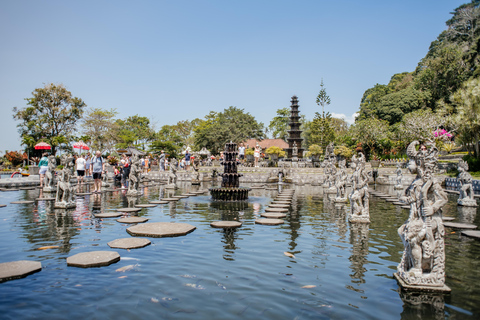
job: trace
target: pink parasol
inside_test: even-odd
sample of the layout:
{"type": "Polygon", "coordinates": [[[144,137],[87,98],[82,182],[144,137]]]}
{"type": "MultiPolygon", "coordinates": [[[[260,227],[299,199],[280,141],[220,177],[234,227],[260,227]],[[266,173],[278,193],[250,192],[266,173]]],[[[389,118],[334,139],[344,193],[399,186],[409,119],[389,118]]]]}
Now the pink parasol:
{"type": "Polygon", "coordinates": [[[73,144],[73,148],[84,150],[90,150],[90,148],[82,141],[78,141],[80,142],[77,142],[73,144]]]}
{"type": "Polygon", "coordinates": [[[37,144],[34,147],[35,150],[43,150],[41,149],[50,150],[51,148],[52,147],[48,144],[44,142],[41,142],[37,144]]]}

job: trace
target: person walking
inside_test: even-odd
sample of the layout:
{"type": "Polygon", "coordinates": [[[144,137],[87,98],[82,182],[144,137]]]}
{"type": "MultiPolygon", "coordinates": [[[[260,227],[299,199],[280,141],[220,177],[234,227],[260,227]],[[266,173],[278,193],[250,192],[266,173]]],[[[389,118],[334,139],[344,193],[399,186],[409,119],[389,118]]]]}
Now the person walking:
{"type": "Polygon", "coordinates": [[[146,156],[144,162],[144,173],[147,174],[148,172],[149,165],[150,161],[150,157],[148,156],[146,156]]]}
{"type": "Polygon", "coordinates": [[[261,149],[258,143],[257,144],[254,150],[254,166],[257,167],[258,167],[258,163],[260,156],[261,149]]]}
{"type": "Polygon", "coordinates": [[[91,167],[90,169],[91,164],[91,160],[90,153],[88,153],[85,158],[86,163],[85,164],[85,173],[86,177],[92,176],[91,175],[91,167]]]}
{"type": "Polygon", "coordinates": [[[185,170],[188,171],[190,166],[191,155],[188,148],[187,149],[185,155],[185,170]]]}
{"type": "Polygon", "coordinates": [[[130,172],[130,160],[124,153],[122,161],[123,165],[122,182],[122,189],[126,189],[128,186],[128,180],[130,172]]]}
{"type": "Polygon", "coordinates": [[[102,174],[105,173],[105,164],[102,158],[101,153],[100,151],[96,151],[96,155],[92,160],[92,168],[94,183],[94,193],[100,193],[101,191],[101,184],[102,174]]]}
{"type": "MultiPolygon", "coordinates": [[[[47,158],[48,152],[47,154],[46,152],[42,154],[42,157],[38,165],[39,169],[40,181],[40,187],[43,187],[43,183],[45,176],[46,173],[48,169],[48,156],[47,158]]],[[[54,174],[53,172],[52,174],[54,174]]]]}
{"type": "Polygon", "coordinates": [[[83,155],[80,155],[79,159],[78,157],[75,163],[76,164],[77,176],[77,184],[79,185],[83,183],[85,174],[86,164],[86,160],[85,160],[83,155]]]}
{"type": "Polygon", "coordinates": [[[164,150],[161,150],[161,153],[159,157],[160,167],[160,171],[165,171],[165,155],[164,150]]]}
{"type": "Polygon", "coordinates": [[[243,161],[245,157],[245,148],[243,143],[240,143],[240,146],[238,148],[239,159],[243,164],[243,161]]]}

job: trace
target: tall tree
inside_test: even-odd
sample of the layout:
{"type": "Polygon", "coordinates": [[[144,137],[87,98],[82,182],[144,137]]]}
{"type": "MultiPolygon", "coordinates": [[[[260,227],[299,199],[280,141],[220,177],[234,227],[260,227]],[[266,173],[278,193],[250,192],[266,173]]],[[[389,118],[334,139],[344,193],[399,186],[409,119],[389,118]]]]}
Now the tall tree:
{"type": "Polygon", "coordinates": [[[288,137],[288,126],[290,113],[290,109],[287,107],[279,109],[276,112],[276,116],[271,120],[269,125],[268,128],[271,133],[272,133],[272,137],[275,139],[282,139],[286,141],[288,137]]]}
{"type": "Polygon", "coordinates": [[[335,129],[331,114],[329,112],[320,114],[321,113],[316,112],[313,120],[310,127],[311,131],[309,144],[317,144],[321,146],[323,151],[327,145],[335,140],[335,129]]]}
{"type": "Polygon", "coordinates": [[[13,119],[21,121],[17,126],[23,141],[27,141],[25,137],[30,137],[37,142],[42,139],[52,145],[52,153],[55,154],[57,147],[63,144],[67,144],[71,139],[72,133],[75,133],[77,121],[82,117],[86,104],[79,98],[72,96],[71,92],[66,89],[63,84],[56,85],[52,84],[46,84],[43,88],[38,88],[33,91],[31,98],[26,98],[27,103],[27,107],[21,109],[13,108],[13,119]]]}
{"type": "MultiPolygon", "coordinates": [[[[116,126],[114,118],[118,113],[115,109],[106,110],[99,108],[93,108],[87,112],[83,120],[83,133],[89,138],[92,149],[104,151],[105,150],[111,150],[114,146],[117,140],[115,132],[116,130],[116,126]]],[[[88,140],[83,142],[88,143],[88,140]]],[[[82,138],[86,140],[85,137],[82,138]]]]}
{"type": "Polygon", "coordinates": [[[324,86],[323,80],[322,78],[320,86],[321,88],[318,95],[317,96],[316,101],[317,105],[321,106],[322,107],[322,111],[324,114],[324,107],[330,105],[331,101],[329,96],[327,95],[326,90],[324,86]]]}
{"type": "Polygon", "coordinates": [[[124,120],[119,119],[115,121],[118,129],[117,136],[119,140],[116,146],[124,148],[129,146],[133,144],[135,146],[145,150],[145,145],[155,139],[155,131],[151,126],[149,118],[137,115],[128,117],[124,120]]]}
{"type": "Polygon", "coordinates": [[[375,148],[377,144],[382,140],[388,139],[390,135],[390,130],[389,125],[387,121],[374,118],[357,120],[351,128],[354,138],[357,142],[362,144],[365,154],[368,160],[368,154],[373,153],[375,154],[375,148]]]}

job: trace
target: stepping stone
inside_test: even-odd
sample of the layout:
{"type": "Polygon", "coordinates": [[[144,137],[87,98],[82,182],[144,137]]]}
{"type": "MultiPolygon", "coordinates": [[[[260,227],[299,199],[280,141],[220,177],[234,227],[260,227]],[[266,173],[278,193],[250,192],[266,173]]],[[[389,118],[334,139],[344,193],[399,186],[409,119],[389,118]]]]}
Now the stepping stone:
{"type": "Polygon", "coordinates": [[[155,207],[158,205],[156,204],[136,204],[135,207],[140,208],[146,208],[155,207]]]}
{"type": "Polygon", "coordinates": [[[101,213],[95,214],[95,218],[112,218],[119,217],[123,215],[122,212],[107,212],[105,213],[101,213]]]}
{"type": "Polygon", "coordinates": [[[397,198],[389,198],[385,199],[387,202],[398,202],[399,199],[397,198]]]}
{"type": "Polygon", "coordinates": [[[264,188],[267,190],[278,190],[278,188],[264,188]]]}
{"type": "Polygon", "coordinates": [[[149,201],[149,203],[154,204],[158,204],[156,205],[161,204],[165,204],[169,203],[169,201],[157,200],[152,200],[154,201],[149,201]]]}
{"type": "Polygon", "coordinates": [[[143,238],[135,238],[129,237],[131,238],[127,238],[117,239],[107,243],[111,248],[130,249],[132,249],[141,248],[151,244],[151,241],[147,239],[143,238]]]}
{"type": "Polygon", "coordinates": [[[280,219],[276,219],[264,218],[266,219],[261,218],[261,219],[254,220],[256,224],[269,225],[279,225],[284,223],[284,220],[280,219]]]}
{"type": "Polygon", "coordinates": [[[149,220],[149,219],[142,217],[127,217],[125,218],[117,219],[117,222],[124,223],[129,223],[127,224],[136,223],[143,223],[149,220]]]}
{"type": "Polygon", "coordinates": [[[405,204],[402,202],[393,202],[394,205],[402,206],[405,204]]]}
{"type": "Polygon", "coordinates": [[[142,208],[119,208],[121,209],[116,209],[116,211],[121,212],[127,213],[138,212],[142,210],[142,208]]]}
{"type": "Polygon", "coordinates": [[[218,228],[234,228],[241,227],[242,225],[242,223],[237,221],[215,221],[210,224],[211,227],[218,228]]]}
{"type": "Polygon", "coordinates": [[[288,208],[291,206],[288,204],[271,204],[267,207],[272,208],[288,208]]]}
{"type": "Polygon", "coordinates": [[[39,201],[54,201],[57,199],[55,198],[50,197],[47,197],[43,198],[37,198],[34,200],[39,201]]]}
{"type": "Polygon", "coordinates": [[[443,222],[444,226],[447,227],[458,229],[476,229],[477,227],[476,225],[463,223],[449,222],[443,222]]]}
{"type": "Polygon", "coordinates": [[[102,192],[112,192],[117,191],[122,189],[114,189],[108,188],[110,189],[102,189],[102,192]]]}
{"type": "Polygon", "coordinates": [[[36,272],[41,270],[42,268],[41,262],[26,260],[22,260],[20,261],[16,261],[10,262],[0,263],[0,283],[6,281],[15,279],[19,279],[36,272]]]}
{"type": "Polygon", "coordinates": [[[83,193],[78,193],[74,194],[77,196],[89,195],[93,194],[89,192],[85,192],[83,193]]]}
{"type": "Polygon", "coordinates": [[[170,201],[178,201],[181,199],[177,198],[161,198],[161,200],[172,202],[170,201]]]}
{"type": "Polygon", "coordinates": [[[292,201],[282,200],[275,200],[270,203],[272,204],[280,204],[289,205],[293,202],[292,201]]]}
{"type": "Polygon", "coordinates": [[[35,187],[22,187],[18,189],[22,190],[34,190],[37,188],[35,187]]]}
{"type": "Polygon", "coordinates": [[[285,213],[289,211],[288,209],[282,208],[266,208],[265,211],[268,212],[278,212],[285,213]]]}
{"type": "Polygon", "coordinates": [[[0,204],[0,208],[6,207],[8,205],[2,204],[0,204]]]}
{"type": "Polygon", "coordinates": [[[199,194],[203,194],[207,192],[205,191],[194,191],[190,193],[192,193],[198,195],[199,194]]]}
{"type": "Polygon", "coordinates": [[[133,236],[161,237],[167,237],[182,236],[187,234],[195,230],[196,228],[195,226],[185,223],[156,222],[158,223],[148,223],[136,225],[131,227],[127,228],[127,232],[133,236]]]}
{"type": "Polygon", "coordinates": [[[261,214],[262,217],[269,218],[278,219],[286,217],[286,214],[278,212],[266,212],[261,214]]]}
{"type": "Polygon", "coordinates": [[[475,238],[480,239],[480,231],[476,230],[465,230],[460,232],[462,233],[461,234],[466,236],[475,238]]]}
{"type": "Polygon", "coordinates": [[[91,252],[87,252],[81,253],[71,256],[67,258],[67,265],[70,266],[86,268],[91,267],[96,267],[107,266],[120,260],[120,256],[117,252],[111,251],[93,251],[91,252]]]}
{"type": "Polygon", "coordinates": [[[171,197],[174,198],[178,198],[179,199],[188,198],[188,196],[182,195],[175,195],[171,197]]]}
{"type": "Polygon", "coordinates": [[[19,189],[7,188],[0,188],[0,191],[8,192],[9,191],[19,191],[19,189]]]}
{"type": "Polygon", "coordinates": [[[403,209],[410,209],[410,206],[408,205],[404,205],[400,207],[403,209]]]}
{"type": "Polygon", "coordinates": [[[281,197],[277,197],[273,200],[276,201],[292,201],[292,198],[285,198],[281,197]]]}
{"type": "Polygon", "coordinates": [[[456,219],[453,217],[442,217],[442,220],[445,221],[452,221],[456,219]]]}
{"type": "Polygon", "coordinates": [[[24,201],[17,201],[9,202],[12,204],[29,204],[34,203],[34,201],[26,200],[24,201]]]}
{"type": "Polygon", "coordinates": [[[186,193],[181,195],[189,197],[192,196],[197,196],[197,194],[195,193],[186,193]]]}
{"type": "Polygon", "coordinates": [[[253,189],[264,189],[264,187],[260,186],[253,186],[249,188],[253,189]]]}

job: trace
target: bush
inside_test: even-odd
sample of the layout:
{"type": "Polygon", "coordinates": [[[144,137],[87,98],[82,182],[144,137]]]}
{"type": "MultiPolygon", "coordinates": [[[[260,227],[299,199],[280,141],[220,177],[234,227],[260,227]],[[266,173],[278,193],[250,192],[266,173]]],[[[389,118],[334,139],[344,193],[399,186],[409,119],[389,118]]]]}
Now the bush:
{"type": "Polygon", "coordinates": [[[276,154],[280,157],[284,157],[286,153],[280,148],[275,146],[271,146],[264,152],[267,154],[276,154]]]}
{"type": "Polygon", "coordinates": [[[468,154],[463,157],[463,160],[467,162],[469,167],[469,171],[480,171],[480,159],[477,158],[472,155],[468,155],[468,154]]]}

